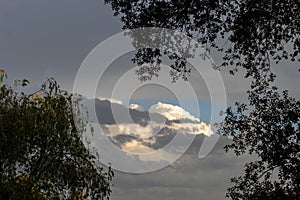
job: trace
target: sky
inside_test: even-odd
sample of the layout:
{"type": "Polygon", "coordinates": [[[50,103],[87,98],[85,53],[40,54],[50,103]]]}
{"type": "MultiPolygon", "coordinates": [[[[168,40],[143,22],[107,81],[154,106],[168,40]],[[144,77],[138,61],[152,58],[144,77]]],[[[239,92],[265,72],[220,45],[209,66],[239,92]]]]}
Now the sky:
{"type": "MultiPolygon", "coordinates": [[[[201,70],[196,66],[188,82],[180,80],[175,83],[171,83],[167,66],[163,66],[160,76],[152,81],[140,83],[135,74],[135,66],[131,61],[134,52],[127,52],[121,55],[107,66],[102,66],[103,54],[96,55],[98,46],[105,41],[112,42],[117,34],[122,32],[122,25],[118,17],[114,17],[110,7],[99,0],[0,0],[0,67],[6,71],[10,81],[25,78],[31,81],[30,90],[36,90],[47,77],[54,77],[63,88],[73,92],[76,84],[81,87],[81,92],[90,91],[93,95],[87,97],[91,100],[95,98],[95,112],[100,125],[99,130],[114,145],[115,151],[111,151],[111,146],[101,146],[98,140],[101,134],[95,135],[95,145],[101,147],[100,155],[104,158],[103,162],[110,162],[116,169],[116,173],[113,183],[111,200],[153,199],[160,200],[224,199],[226,190],[230,184],[230,177],[241,175],[244,163],[254,158],[248,154],[237,158],[232,152],[225,153],[223,147],[231,141],[224,137],[218,138],[213,148],[205,158],[200,159],[198,153],[200,148],[211,134],[209,130],[213,129],[211,117],[220,120],[218,113],[224,106],[232,105],[234,101],[245,101],[247,97],[245,92],[249,84],[249,80],[244,79],[242,70],[235,76],[230,76],[225,68],[218,73],[218,79],[207,74],[205,70],[210,64],[206,61],[200,61],[201,70]],[[88,62],[95,62],[103,72],[99,78],[99,73],[79,73],[84,66],[90,66],[88,62]],[[188,145],[173,142],[176,135],[188,140],[188,145]],[[88,85],[93,82],[97,83],[94,90],[88,85]],[[217,82],[221,80],[224,88],[218,87],[217,82]]],[[[288,89],[293,97],[300,98],[298,63],[291,63],[287,61],[272,67],[277,76],[276,84],[282,89],[288,89]]],[[[122,50],[122,43],[112,43],[102,50],[109,55],[122,50]]],[[[218,60],[218,55],[211,55],[213,59],[218,60]]]]}

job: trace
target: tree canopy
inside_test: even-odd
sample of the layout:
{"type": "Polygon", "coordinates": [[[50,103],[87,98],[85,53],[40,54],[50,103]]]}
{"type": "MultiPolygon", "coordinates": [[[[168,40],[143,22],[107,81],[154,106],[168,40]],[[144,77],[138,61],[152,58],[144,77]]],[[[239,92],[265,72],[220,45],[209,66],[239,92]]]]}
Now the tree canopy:
{"type": "MultiPolygon", "coordinates": [[[[283,60],[288,60],[294,62],[299,62],[300,40],[300,0],[268,0],[264,1],[254,0],[192,0],[188,1],[162,0],[104,0],[111,5],[115,15],[120,15],[124,29],[133,29],[141,27],[156,27],[176,30],[196,40],[209,52],[220,52],[223,58],[221,62],[213,67],[228,67],[233,75],[238,69],[242,68],[246,70],[245,77],[252,77],[251,87],[248,92],[248,102],[242,103],[237,103],[223,112],[225,119],[219,126],[219,134],[232,136],[232,144],[225,146],[226,151],[233,150],[238,156],[247,152],[251,154],[255,153],[259,159],[245,164],[245,172],[243,176],[232,179],[233,186],[228,189],[227,196],[233,199],[253,199],[257,198],[274,199],[297,199],[300,195],[299,173],[300,165],[300,135],[299,131],[300,119],[300,101],[289,96],[287,91],[282,92],[273,84],[276,76],[272,71],[271,64],[279,64],[283,60]]],[[[147,76],[141,80],[151,79],[153,75],[158,75],[159,67],[152,66],[148,67],[142,66],[146,63],[160,63],[162,55],[166,55],[175,62],[170,68],[176,80],[179,75],[185,79],[191,71],[185,66],[190,55],[175,55],[168,51],[163,51],[159,49],[144,48],[138,49],[133,61],[142,67],[136,72],[140,76],[147,76]]],[[[138,35],[131,34],[136,43],[145,43],[138,35]]],[[[159,38],[159,33],[153,36],[159,38]]]]}
{"type": "Polygon", "coordinates": [[[82,133],[86,127],[85,126],[84,120],[79,121],[80,126],[76,126],[73,113],[77,106],[73,106],[72,101],[76,100],[73,95],[61,89],[54,79],[48,79],[42,86],[40,90],[30,94],[23,93],[22,88],[29,84],[29,81],[25,80],[15,82],[14,86],[10,86],[2,82],[6,75],[2,69],[0,72],[0,129],[0,194],[1,199],[80,199],[88,197],[95,199],[108,199],[111,192],[111,182],[113,175],[110,167],[104,168],[96,164],[97,160],[82,142],[82,133]]]}
{"type": "Polygon", "coordinates": [[[229,107],[225,112],[225,121],[219,125],[219,133],[223,135],[233,136],[233,142],[225,147],[226,151],[231,149],[238,155],[244,154],[245,152],[254,153],[260,158],[256,161],[250,162],[245,165],[245,174],[237,178],[233,178],[232,181],[235,185],[228,190],[228,195],[234,199],[250,199],[255,197],[269,197],[266,199],[295,199],[299,198],[300,192],[300,142],[299,138],[300,126],[300,102],[289,96],[286,90],[281,96],[277,91],[269,90],[261,94],[255,91],[250,92],[249,97],[251,109],[244,103],[236,103],[235,108],[229,107]]]}
{"type": "MultiPolygon", "coordinates": [[[[246,77],[251,76],[260,81],[265,78],[273,79],[274,74],[270,73],[270,60],[277,62],[283,59],[299,60],[300,42],[300,2],[297,0],[268,0],[264,1],[254,0],[191,0],[187,1],[165,0],[105,0],[105,2],[111,5],[115,15],[121,15],[121,19],[124,29],[132,29],[142,27],[156,27],[177,30],[195,39],[209,51],[213,49],[223,52],[223,62],[217,66],[230,66],[233,74],[240,66],[247,70],[246,77]]],[[[141,65],[149,61],[149,57],[153,59],[161,56],[161,52],[156,49],[139,50],[139,52],[136,56],[137,64],[141,65]]],[[[171,67],[181,75],[186,76],[186,64],[179,61],[180,55],[169,57],[180,62],[171,67]]]]}

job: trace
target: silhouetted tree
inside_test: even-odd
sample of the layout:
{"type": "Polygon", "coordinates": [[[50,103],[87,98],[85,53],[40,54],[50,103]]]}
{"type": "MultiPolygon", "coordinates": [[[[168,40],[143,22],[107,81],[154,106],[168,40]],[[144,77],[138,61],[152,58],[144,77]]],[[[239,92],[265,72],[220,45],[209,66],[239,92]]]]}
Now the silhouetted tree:
{"type": "MultiPolygon", "coordinates": [[[[216,49],[224,53],[223,61],[219,66],[232,66],[231,72],[233,73],[241,66],[247,70],[246,77],[251,76],[260,81],[265,78],[272,79],[274,75],[270,71],[270,60],[277,62],[284,59],[296,60],[300,50],[300,4],[298,0],[268,0],[264,1],[254,0],[191,0],[187,1],[167,0],[105,0],[105,2],[111,5],[115,15],[121,15],[121,19],[124,29],[132,29],[142,27],[156,27],[177,30],[195,39],[208,50],[216,49]]],[[[161,56],[160,50],[156,49],[139,50],[136,56],[137,64],[141,65],[146,62],[149,62],[149,57],[154,59],[161,56]]],[[[179,55],[171,57],[175,60],[182,64],[175,65],[175,71],[180,72],[188,71],[184,62],[181,62],[182,57],[179,55]]],[[[186,76],[185,72],[181,74],[186,76]]]]}
{"type": "MultiPolygon", "coordinates": [[[[231,136],[233,140],[232,144],[225,146],[227,151],[232,149],[238,156],[247,152],[258,154],[259,160],[245,164],[245,172],[243,176],[231,179],[235,186],[228,189],[227,196],[233,199],[253,199],[257,198],[274,199],[295,199],[300,197],[300,179],[299,175],[300,163],[300,135],[299,131],[300,121],[300,102],[293,98],[289,97],[287,91],[280,93],[273,83],[276,76],[271,70],[271,63],[279,64],[283,59],[299,62],[300,40],[300,0],[268,0],[264,1],[254,0],[191,0],[187,1],[167,0],[104,0],[111,5],[115,15],[120,15],[124,30],[142,27],[154,27],[165,28],[179,31],[196,40],[208,51],[218,51],[222,53],[222,62],[214,67],[230,67],[230,71],[233,75],[240,67],[246,70],[245,77],[252,77],[251,88],[248,92],[249,98],[249,103],[238,103],[224,112],[225,119],[219,126],[219,134],[231,136]]],[[[186,79],[189,72],[186,65],[187,58],[191,57],[184,54],[175,55],[172,52],[149,48],[140,48],[132,60],[142,67],[136,73],[144,80],[151,79],[153,75],[158,75],[161,55],[166,55],[175,62],[171,67],[176,80],[180,76],[186,79]],[[155,63],[149,67],[145,67],[144,63],[155,63]]],[[[141,47],[148,41],[133,32],[134,45],[139,42],[141,47]]],[[[154,37],[159,41],[159,33],[155,33],[154,37]]]]}
{"type": "Polygon", "coordinates": [[[86,127],[83,119],[76,119],[79,126],[75,126],[75,119],[73,113],[77,111],[76,97],[72,105],[72,95],[65,91],[61,90],[55,80],[51,79],[47,80],[42,86],[40,90],[32,94],[26,94],[20,89],[30,83],[26,80],[20,81],[16,81],[14,87],[6,85],[2,81],[6,75],[2,69],[0,72],[0,177],[0,199],[81,199],[88,196],[94,199],[108,199],[111,192],[110,186],[113,174],[110,168],[106,169],[96,164],[97,160],[85,146],[82,142],[82,133],[86,127]]]}
{"type": "Polygon", "coordinates": [[[245,165],[245,175],[232,179],[234,186],[228,189],[227,196],[236,199],[250,199],[254,197],[269,197],[265,199],[295,199],[299,198],[300,192],[300,142],[299,138],[300,126],[300,102],[288,96],[287,90],[281,95],[273,88],[263,92],[256,90],[249,92],[250,106],[242,103],[236,103],[234,108],[229,107],[225,112],[225,121],[219,125],[219,133],[228,136],[233,136],[233,142],[225,147],[227,152],[230,148],[238,155],[244,154],[245,152],[254,153],[260,158],[256,161],[250,162],[245,165]]]}

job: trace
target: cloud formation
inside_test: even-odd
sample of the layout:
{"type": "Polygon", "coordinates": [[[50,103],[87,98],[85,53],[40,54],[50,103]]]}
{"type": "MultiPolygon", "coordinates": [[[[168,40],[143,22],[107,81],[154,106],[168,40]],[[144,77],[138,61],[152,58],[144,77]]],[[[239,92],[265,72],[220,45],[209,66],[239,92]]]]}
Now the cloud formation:
{"type": "Polygon", "coordinates": [[[149,110],[151,112],[160,114],[164,116],[169,120],[175,120],[186,119],[190,119],[190,120],[199,122],[201,121],[197,118],[191,115],[189,112],[178,106],[164,103],[160,102],[158,102],[158,103],[152,106],[151,107],[149,110]]]}
{"type": "Polygon", "coordinates": [[[133,141],[127,142],[122,146],[122,149],[128,152],[137,153],[148,153],[153,151],[153,149],[151,147],[147,146],[140,141],[135,140],[131,140],[133,141]]]}
{"type": "MultiPolygon", "coordinates": [[[[231,141],[230,139],[222,137],[211,153],[205,158],[201,160],[198,157],[199,150],[206,137],[213,134],[210,125],[203,122],[198,118],[192,115],[181,107],[159,102],[153,105],[151,111],[142,110],[138,104],[127,107],[108,99],[102,100],[96,99],[96,111],[100,118],[99,122],[104,130],[104,136],[110,139],[116,147],[110,154],[99,154],[102,158],[106,156],[105,160],[111,161],[113,167],[120,162],[126,167],[134,168],[137,163],[139,168],[151,169],[166,163],[165,167],[157,171],[145,174],[136,175],[124,173],[116,171],[116,174],[112,198],[117,200],[138,199],[182,199],[188,197],[187,199],[197,199],[202,196],[200,199],[223,199],[227,187],[230,183],[230,177],[239,175],[243,167],[241,167],[246,159],[236,160],[234,154],[226,154],[223,150],[224,145],[231,141]],[[191,138],[193,142],[181,157],[177,160],[176,156],[184,146],[181,141],[173,142],[177,135],[183,138],[191,138]],[[114,114],[118,114],[117,118],[122,119],[120,123],[116,122],[114,114]],[[176,162],[170,162],[164,158],[175,158],[176,162]],[[122,150],[122,155],[117,154],[116,149],[122,150]],[[115,112],[110,111],[112,107],[115,107],[115,112]],[[172,143],[168,149],[164,148],[172,143]],[[132,120],[127,119],[128,115],[132,120]]],[[[101,143],[102,152],[107,152],[111,151],[111,147],[101,143]]],[[[96,142],[98,136],[94,135],[93,142],[96,142]]]]}
{"type": "Polygon", "coordinates": [[[95,107],[98,118],[98,121],[105,130],[105,135],[119,148],[126,152],[134,153],[138,153],[137,158],[146,161],[164,161],[163,157],[166,156],[173,157],[178,154],[178,150],[185,149],[185,143],[178,142],[171,145],[174,145],[166,151],[164,149],[165,146],[172,142],[176,135],[182,135],[183,140],[192,138],[198,135],[204,135],[208,136],[213,134],[210,125],[200,121],[200,119],[191,115],[189,112],[178,106],[159,102],[153,105],[149,111],[145,111],[142,106],[135,104],[131,104],[128,108],[121,104],[119,100],[114,100],[107,98],[101,100],[96,98],[95,102],[95,107]],[[159,157],[153,158],[141,155],[140,154],[153,152],[155,151],[159,151],[159,157]]]}
{"type": "Polygon", "coordinates": [[[129,108],[132,109],[140,111],[145,111],[145,110],[141,105],[135,104],[130,104],[129,108]]]}
{"type": "Polygon", "coordinates": [[[119,104],[123,104],[121,100],[117,100],[112,98],[108,98],[99,96],[98,99],[102,101],[105,101],[106,100],[112,103],[119,104]]]}
{"type": "Polygon", "coordinates": [[[228,144],[230,141],[228,138],[222,137],[208,157],[201,160],[197,157],[199,147],[203,141],[205,135],[197,135],[194,142],[183,156],[171,165],[161,170],[145,174],[130,174],[119,172],[116,173],[112,195],[112,199],[118,200],[141,199],[153,200],[151,199],[178,200],[186,199],[189,200],[197,199],[204,200],[216,200],[225,199],[225,193],[230,184],[230,177],[237,176],[242,173],[242,166],[250,159],[254,159],[249,156],[245,156],[238,158],[231,152],[226,154],[223,149],[224,145],[228,144]]]}

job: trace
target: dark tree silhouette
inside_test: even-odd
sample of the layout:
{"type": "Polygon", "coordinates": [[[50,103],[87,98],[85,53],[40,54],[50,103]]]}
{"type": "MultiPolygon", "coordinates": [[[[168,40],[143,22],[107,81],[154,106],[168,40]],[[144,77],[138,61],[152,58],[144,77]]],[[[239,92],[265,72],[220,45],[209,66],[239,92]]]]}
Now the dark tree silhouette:
{"type": "MultiPolygon", "coordinates": [[[[273,82],[276,76],[271,69],[271,63],[280,64],[280,60],[287,60],[299,63],[300,39],[300,0],[268,0],[264,1],[256,0],[191,0],[187,1],[167,0],[104,0],[111,5],[115,15],[120,15],[124,30],[145,27],[156,27],[177,30],[198,41],[208,51],[219,51],[224,59],[214,67],[228,67],[233,75],[240,67],[246,70],[245,78],[252,77],[251,88],[248,92],[249,98],[249,103],[238,103],[224,111],[225,119],[219,126],[219,134],[232,136],[233,140],[231,145],[226,146],[226,150],[233,150],[238,156],[247,152],[258,154],[259,160],[245,164],[245,172],[243,176],[231,179],[235,185],[228,189],[227,196],[233,199],[253,199],[257,198],[270,199],[297,199],[300,195],[300,139],[299,127],[300,123],[300,102],[293,98],[289,97],[287,91],[280,93],[273,82]]],[[[187,75],[190,71],[185,64],[190,55],[183,54],[175,55],[167,51],[162,51],[158,49],[143,48],[138,49],[133,61],[142,67],[136,73],[144,80],[151,79],[153,75],[158,75],[160,59],[165,54],[175,62],[171,66],[175,80],[180,76],[187,80],[187,75]],[[152,63],[151,67],[144,66],[145,63],[152,63]]],[[[146,40],[140,40],[141,36],[134,33],[130,34],[134,40],[134,44],[142,43],[136,46],[143,47],[146,40]]],[[[153,38],[159,39],[160,34],[155,33],[153,38]]]]}
{"type": "Polygon", "coordinates": [[[61,90],[55,80],[49,79],[43,84],[41,89],[33,94],[26,94],[20,91],[20,87],[26,86],[29,82],[27,80],[17,81],[13,87],[7,85],[2,82],[6,75],[3,70],[0,70],[0,181],[0,199],[82,199],[89,196],[93,199],[108,199],[111,192],[110,186],[113,174],[110,168],[106,169],[95,164],[96,159],[84,145],[81,140],[82,135],[82,131],[86,128],[84,120],[78,119],[79,126],[75,126],[73,111],[78,109],[76,103],[72,104],[73,96],[65,91],[61,90]]]}
{"type": "MultiPolygon", "coordinates": [[[[298,57],[300,46],[300,2],[297,0],[268,0],[264,1],[254,0],[192,0],[186,1],[164,0],[104,0],[111,5],[115,15],[121,15],[121,19],[124,29],[132,29],[142,27],[156,27],[177,30],[195,39],[208,50],[216,49],[224,53],[223,61],[219,66],[228,66],[232,67],[231,72],[233,73],[241,66],[247,70],[246,77],[251,76],[260,81],[266,78],[273,78],[273,74],[270,71],[270,60],[277,62],[283,59],[288,59],[295,61],[298,57]]],[[[137,56],[139,65],[149,61],[149,57],[156,58],[160,56],[160,51],[156,49],[138,50],[145,53],[137,56]],[[148,57],[143,62],[142,55],[148,57]]],[[[181,72],[187,71],[185,63],[180,62],[180,55],[173,57],[173,59],[178,60],[181,65],[176,66],[176,71],[181,72]]]]}
{"type": "Polygon", "coordinates": [[[230,149],[234,151],[238,156],[246,152],[255,153],[260,158],[256,161],[250,162],[245,165],[245,172],[243,176],[237,178],[233,178],[232,181],[235,185],[228,189],[228,195],[234,199],[250,199],[254,197],[269,197],[265,199],[298,199],[300,192],[300,142],[299,138],[300,126],[300,102],[288,96],[287,90],[281,95],[274,89],[263,91],[256,90],[249,92],[250,107],[242,103],[236,103],[235,108],[228,108],[225,112],[226,116],[224,122],[219,125],[219,133],[228,136],[233,136],[233,143],[225,147],[226,151],[230,149]]]}

